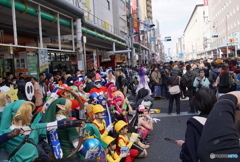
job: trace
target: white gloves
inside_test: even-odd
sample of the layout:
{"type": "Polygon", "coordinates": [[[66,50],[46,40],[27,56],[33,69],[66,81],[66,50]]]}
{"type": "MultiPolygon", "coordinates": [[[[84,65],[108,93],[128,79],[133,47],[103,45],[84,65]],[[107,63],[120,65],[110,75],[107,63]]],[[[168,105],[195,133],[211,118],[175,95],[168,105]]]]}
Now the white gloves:
{"type": "Polygon", "coordinates": [[[126,151],[120,153],[119,157],[122,158],[126,157],[129,153],[126,151]]]}
{"type": "Polygon", "coordinates": [[[23,126],[25,127],[21,127],[21,130],[25,131],[22,133],[25,135],[29,135],[30,134],[32,129],[28,126],[23,126]]]}
{"type": "Polygon", "coordinates": [[[145,116],[147,117],[147,119],[151,121],[152,119],[149,115],[145,116]]]}
{"type": "Polygon", "coordinates": [[[57,95],[57,93],[51,93],[50,97],[56,99],[60,96],[57,95]]]}
{"type": "Polygon", "coordinates": [[[58,128],[57,121],[55,121],[53,122],[47,123],[47,131],[52,132],[56,130],[58,128]]]}
{"type": "Polygon", "coordinates": [[[162,121],[160,119],[156,118],[151,118],[148,114],[147,117],[146,115],[147,119],[156,123],[158,122],[156,121],[162,121]]]}
{"type": "Polygon", "coordinates": [[[111,131],[113,129],[113,125],[111,124],[109,126],[108,125],[106,129],[108,132],[111,131]]]}
{"type": "Polygon", "coordinates": [[[133,136],[133,134],[130,138],[130,142],[133,143],[137,140],[138,137],[137,136],[133,136]]]}
{"type": "Polygon", "coordinates": [[[156,124],[157,122],[158,121],[162,121],[160,119],[156,118],[152,118],[152,119],[156,124]]]}

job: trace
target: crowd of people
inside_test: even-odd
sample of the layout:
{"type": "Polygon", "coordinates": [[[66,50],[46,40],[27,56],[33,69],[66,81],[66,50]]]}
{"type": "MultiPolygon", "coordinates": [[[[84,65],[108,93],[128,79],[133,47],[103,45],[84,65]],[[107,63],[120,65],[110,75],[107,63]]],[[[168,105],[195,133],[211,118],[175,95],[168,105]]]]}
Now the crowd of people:
{"type": "MultiPolygon", "coordinates": [[[[132,106],[128,100],[128,83],[131,78],[132,71],[117,67],[114,70],[110,68],[103,72],[90,71],[85,75],[83,71],[77,71],[73,74],[67,71],[62,71],[53,75],[50,73],[45,74],[41,73],[38,79],[34,77],[25,77],[20,74],[18,79],[14,80],[13,74],[9,74],[6,78],[1,78],[0,95],[0,111],[0,140],[1,150],[0,155],[1,159],[17,162],[22,161],[26,162],[35,161],[56,161],[56,159],[75,158],[80,161],[85,159],[115,162],[122,161],[130,162],[137,158],[143,158],[147,156],[147,149],[150,145],[148,133],[153,129],[153,124],[160,120],[151,117],[152,112],[151,109],[153,99],[147,89],[143,87],[134,89],[139,92],[136,96],[138,105],[132,106]],[[17,93],[12,93],[17,89],[17,93]],[[28,150],[32,150],[30,154],[28,150]]],[[[146,69],[142,68],[138,69],[146,74],[146,69]]]]}
{"type": "Polygon", "coordinates": [[[181,99],[189,99],[189,113],[198,115],[188,119],[185,140],[179,140],[175,141],[178,146],[183,148],[179,157],[185,162],[211,161],[211,153],[217,158],[216,154],[224,153],[231,154],[236,154],[240,157],[240,149],[238,137],[239,123],[234,117],[236,108],[240,100],[237,91],[240,84],[240,71],[238,58],[224,59],[218,59],[198,60],[186,62],[171,62],[134,67],[120,66],[88,71],[79,70],[73,72],[62,69],[55,73],[40,73],[38,78],[24,76],[20,73],[17,77],[10,73],[5,77],[0,77],[0,159],[16,162],[47,161],[75,160],[80,161],[86,159],[113,162],[125,161],[131,162],[138,158],[145,158],[148,154],[147,150],[150,145],[150,132],[159,119],[152,117],[152,106],[154,100],[169,100],[168,115],[172,115],[174,99],[176,103],[176,115],[181,113],[181,99]],[[128,101],[129,93],[135,96],[134,105],[128,101]],[[220,125],[226,128],[227,132],[222,129],[217,129],[220,125]],[[217,132],[208,133],[215,129],[217,132]]]}

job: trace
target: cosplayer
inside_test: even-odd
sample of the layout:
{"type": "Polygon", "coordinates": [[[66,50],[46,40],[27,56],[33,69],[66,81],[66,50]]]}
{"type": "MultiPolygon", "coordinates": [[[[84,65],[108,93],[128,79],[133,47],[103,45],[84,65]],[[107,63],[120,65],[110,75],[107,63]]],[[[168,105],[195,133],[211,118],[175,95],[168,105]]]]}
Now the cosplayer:
{"type": "Polygon", "coordinates": [[[97,72],[96,77],[94,81],[95,88],[92,88],[89,93],[91,94],[95,92],[101,94],[99,95],[103,95],[107,92],[107,88],[106,87],[102,87],[102,81],[101,77],[97,72]]]}
{"type": "Polygon", "coordinates": [[[117,89],[116,85],[112,84],[110,84],[107,89],[107,98],[109,107],[110,107],[115,103],[113,101],[114,97],[113,93],[117,91],[117,89]]]}
{"type": "Polygon", "coordinates": [[[88,93],[85,92],[84,89],[86,86],[87,85],[83,82],[79,81],[75,81],[73,85],[77,87],[78,88],[78,92],[80,96],[81,96],[85,99],[88,97],[88,93]]]}
{"type": "Polygon", "coordinates": [[[0,123],[1,121],[2,113],[3,113],[5,105],[6,105],[6,98],[7,100],[6,93],[4,91],[0,91],[0,123]]]}
{"type": "Polygon", "coordinates": [[[147,89],[149,94],[151,94],[151,91],[148,84],[149,80],[150,81],[147,75],[146,75],[147,73],[145,68],[143,67],[142,67],[138,69],[138,74],[137,79],[139,83],[137,88],[136,93],[138,93],[138,91],[142,88],[143,88],[147,89]]]}
{"type": "Polygon", "coordinates": [[[134,133],[133,132],[131,136],[129,139],[128,132],[128,128],[127,123],[125,123],[125,122],[121,120],[117,122],[114,127],[116,132],[120,134],[119,135],[117,138],[117,149],[116,151],[118,155],[120,155],[120,151],[121,147],[126,146],[128,146],[129,150],[129,155],[126,157],[125,162],[133,162],[136,157],[144,155],[142,156],[146,157],[147,155],[147,153],[145,149],[142,150],[142,148],[134,146],[137,149],[133,149],[132,147],[134,142],[136,142],[138,138],[138,135],[134,133]]]}
{"type": "MultiPolygon", "coordinates": [[[[68,116],[70,115],[71,101],[67,99],[63,98],[60,98],[53,101],[46,111],[44,116],[43,117],[42,122],[52,122],[56,121],[69,122],[68,116]]],[[[63,157],[68,157],[72,152],[75,148],[77,148],[79,141],[79,134],[76,129],[77,128],[71,127],[63,129],[57,129],[57,131],[61,147],[63,151],[63,157]]],[[[72,156],[73,157],[80,157],[79,153],[77,153],[72,156]]]]}
{"type": "Polygon", "coordinates": [[[107,136],[103,138],[103,142],[106,143],[107,147],[106,152],[107,155],[106,156],[107,162],[120,162],[122,158],[126,157],[128,155],[128,151],[121,151],[120,155],[118,155],[116,151],[117,147],[116,143],[116,139],[114,139],[114,138],[110,136],[107,136]]]}
{"type": "Polygon", "coordinates": [[[113,101],[113,104],[111,108],[110,108],[113,114],[114,114],[114,118],[118,120],[122,120],[126,122],[127,124],[128,122],[128,114],[127,107],[129,108],[129,112],[131,113],[135,112],[132,109],[132,108],[129,102],[127,101],[126,100],[126,105],[124,105],[124,99],[120,97],[116,97],[113,101]]]}
{"type": "Polygon", "coordinates": [[[101,139],[102,138],[108,135],[109,131],[112,130],[113,127],[112,124],[111,124],[106,127],[106,124],[104,118],[104,112],[105,110],[101,105],[97,104],[98,105],[94,105],[92,112],[93,112],[95,119],[92,123],[93,124],[98,128],[101,135],[101,139]]]}
{"type": "Polygon", "coordinates": [[[146,139],[151,129],[152,131],[153,129],[153,122],[155,121],[151,120],[148,120],[149,115],[149,111],[147,107],[146,109],[143,105],[140,105],[138,110],[139,110],[138,126],[142,127],[140,128],[142,129],[139,129],[140,134],[141,134],[140,138],[141,138],[143,143],[147,145],[148,144],[150,144],[147,139],[146,139]]]}
{"type": "Polygon", "coordinates": [[[6,142],[12,138],[16,137],[20,135],[20,133],[22,133],[24,132],[20,129],[15,128],[15,129],[8,133],[7,133],[0,135],[0,145],[4,143],[5,142],[6,142]]]}
{"type": "Polygon", "coordinates": [[[36,146],[38,143],[40,135],[46,137],[46,131],[52,131],[59,128],[63,128],[72,126],[75,127],[80,126],[79,121],[74,121],[67,123],[63,126],[63,122],[40,123],[30,125],[32,118],[32,112],[35,108],[35,105],[31,102],[22,100],[18,100],[6,106],[3,113],[1,123],[0,130],[1,134],[8,133],[17,128],[21,128],[24,132],[25,135],[21,135],[11,139],[1,145],[10,155],[9,160],[12,162],[17,162],[22,161],[27,162],[31,162],[38,158],[38,150],[36,146]]]}
{"type": "Polygon", "coordinates": [[[71,105],[71,109],[74,113],[75,114],[71,114],[78,119],[81,114],[85,113],[85,112],[83,109],[83,112],[81,112],[78,110],[82,108],[84,109],[84,103],[86,103],[85,105],[87,104],[85,99],[75,92],[73,91],[71,87],[65,86],[67,87],[63,86],[65,87],[61,87],[64,89],[58,89],[57,94],[59,97],[63,98],[68,99],[70,100],[72,104],[71,105]],[[79,105],[79,101],[77,99],[79,96],[81,103],[81,105],[79,105]],[[76,99],[71,99],[71,94],[72,93],[73,95],[74,93],[74,96],[72,96],[73,97],[76,99]],[[70,94],[69,90],[70,91],[72,92],[70,94]]]}

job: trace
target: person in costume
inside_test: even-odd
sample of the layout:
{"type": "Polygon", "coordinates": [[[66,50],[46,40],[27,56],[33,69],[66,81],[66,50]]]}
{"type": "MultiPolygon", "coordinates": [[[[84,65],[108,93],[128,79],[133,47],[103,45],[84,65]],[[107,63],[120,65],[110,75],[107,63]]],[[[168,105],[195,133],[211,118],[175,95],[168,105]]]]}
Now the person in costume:
{"type": "Polygon", "coordinates": [[[124,102],[125,102],[123,98],[119,97],[116,97],[113,101],[113,106],[112,104],[111,110],[114,115],[114,118],[118,120],[123,120],[128,123],[129,122],[128,119],[128,112],[127,108],[128,108],[130,113],[133,113],[134,112],[129,102],[127,101],[126,100],[126,104],[124,107],[124,102]]]}
{"type": "Polygon", "coordinates": [[[139,90],[143,88],[147,89],[149,94],[151,94],[151,89],[149,87],[148,82],[150,81],[147,75],[146,74],[146,69],[143,67],[142,67],[138,69],[138,74],[137,79],[139,83],[136,91],[137,94],[139,90]]]}
{"type": "Polygon", "coordinates": [[[151,129],[152,131],[153,129],[153,122],[155,122],[148,116],[150,115],[149,112],[148,108],[145,108],[144,105],[140,105],[138,111],[139,109],[138,113],[139,111],[138,126],[140,127],[139,131],[141,135],[140,137],[143,141],[142,142],[147,145],[150,144],[147,139],[146,139],[151,129]],[[148,119],[150,118],[150,120],[148,119]]]}
{"type": "Polygon", "coordinates": [[[97,72],[96,77],[94,81],[95,88],[92,88],[89,93],[91,94],[95,92],[101,94],[99,95],[103,95],[107,92],[107,88],[102,86],[102,84],[101,86],[102,81],[101,77],[97,72]]]}
{"type": "Polygon", "coordinates": [[[20,129],[16,129],[18,128],[15,129],[8,133],[3,133],[5,134],[0,135],[0,145],[6,142],[12,138],[17,137],[19,135],[20,135],[21,132],[24,132],[20,129]]]}
{"type": "MultiPolygon", "coordinates": [[[[59,98],[55,100],[54,100],[46,110],[45,114],[43,117],[42,122],[48,122],[61,121],[65,122],[70,121],[68,118],[69,114],[70,116],[71,104],[72,104],[70,100],[63,98],[59,98]]],[[[59,138],[60,144],[62,148],[63,152],[63,157],[68,157],[77,146],[79,141],[79,134],[76,129],[77,128],[71,127],[70,128],[62,129],[57,129],[57,133],[59,138]]],[[[79,153],[75,153],[72,157],[80,157],[79,153]]]]}
{"type": "MultiPolygon", "coordinates": [[[[138,149],[132,149],[133,143],[138,140],[138,136],[134,135],[131,135],[129,139],[128,132],[128,128],[127,123],[121,120],[120,120],[115,124],[114,128],[117,133],[119,133],[119,136],[117,138],[117,147],[116,151],[118,155],[120,155],[120,151],[121,147],[127,146],[129,150],[129,155],[126,157],[125,162],[130,162],[134,161],[135,158],[139,156],[140,150],[138,149]]],[[[146,157],[147,153],[145,149],[144,149],[143,151],[146,157]]]]}
{"type": "MultiPolygon", "coordinates": [[[[77,101],[76,95],[75,97],[74,95],[75,99],[71,99],[71,95],[69,91],[67,90],[71,90],[73,92],[71,87],[65,86],[62,87],[65,89],[60,89],[57,91],[57,95],[61,98],[69,99],[70,100],[72,104],[71,105],[71,110],[75,113],[74,116],[75,117],[78,119],[79,119],[79,112],[80,114],[79,110],[81,106],[85,107],[83,106],[85,105],[79,105],[78,99],[77,101]]],[[[86,101],[83,97],[79,96],[79,94],[75,93],[81,100],[83,104],[87,102],[86,101]]]]}
{"type": "Polygon", "coordinates": [[[7,100],[6,93],[5,92],[1,90],[0,93],[0,123],[1,121],[2,113],[3,113],[5,105],[6,105],[6,98],[7,100]]]}
{"type": "Polygon", "coordinates": [[[9,139],[9,140],[1,145],[10,155],[9,161],[13,162],[18,162],[22,161],[27,162],[31,162],[38,158],[38,150],[36,146],[38,143],[40,135],[46,137],[46,132],[54,130],[58,128],[72,127],[76,127],[80,125],[78,121],[74,121],[67,123],[63,126],[63,122],[54,122],[46,123],[30,124],[33,116],[31,112],[35,109],[35,105],[31,102],[22,100],[18,100],[6,106],[3,113],[0,128],[0,135],[8,133],[17,128],[24,130],[24,135],[20,135],[14,138],[9,139]]]}
{"type": "Polygon", "coordinates": [[[107,89],[107,98],[109,107],[113,106],[114,103],[113,102],[114,97],[113,93],[117,91],[117,88],[115,84],[110,84],[107,89]]]}
{"type": "Polygon", "coordinates": [[[95,118],[95,120],[91,123],[93,124],[98,128],[101,135],[101,139],[102,138],[108,135],[109,131],[112,130],[113,127],[112,124],[108,125],[108,127],[106,127],[106,123],[104,119],[104,112],[105,110],[102,105],[96,104],[98,105],[94,105],[92,111],[95,118]]]}
{"type": "Polygon", "coordinates": [[[117,147],[116,143],[116,139],[114,139],[114,138],[110,136],[107,136],[102,139],[104,143],[106,143],[107,144],[106,155],[107,153],[106,157],[107,161],[110,162],[120,162],[122,158],[126,157],[128,152],[121,152],[119,156],[118,153],[116,151],[117,147]]]}

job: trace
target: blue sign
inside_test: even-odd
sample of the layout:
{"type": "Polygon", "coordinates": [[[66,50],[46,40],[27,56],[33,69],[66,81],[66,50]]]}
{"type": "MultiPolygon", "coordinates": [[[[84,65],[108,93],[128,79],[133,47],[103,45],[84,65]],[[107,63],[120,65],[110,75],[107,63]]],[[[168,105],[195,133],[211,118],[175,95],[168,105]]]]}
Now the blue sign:
{"type": "Polygon", "coordinates": [[[184,57],[184,53],[179,53],[179,57],[184,57]]]}

